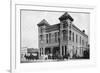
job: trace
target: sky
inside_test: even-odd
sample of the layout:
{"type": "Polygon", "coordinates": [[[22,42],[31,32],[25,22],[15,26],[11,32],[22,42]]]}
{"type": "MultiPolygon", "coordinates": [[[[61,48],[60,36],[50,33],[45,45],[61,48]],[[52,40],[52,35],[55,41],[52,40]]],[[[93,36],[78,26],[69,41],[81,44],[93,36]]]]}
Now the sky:
{"type": "MultiPolygon", "coordinates": [[[[21,47],[36,48],[38,48],[38,28],[37,24],[42,20],[44,19],[48,21],[47,22],[51,25],[55,24],[60,22],[58,18],[66,12],[60,12],[46,11],[33,11],[35,10],[30,11],[26,10],[22,10],[21,13],[21,47]]],[[[88,35],[89,33],[89,28],[90,20],[89,22],[90,18],[90,14],[86,13],[80,13],[72,12],[68,12],[72,17],[74,19],[73,24],[78,27],[78,28],[82,30],[84,29],[86,34],[88,35]]]]}

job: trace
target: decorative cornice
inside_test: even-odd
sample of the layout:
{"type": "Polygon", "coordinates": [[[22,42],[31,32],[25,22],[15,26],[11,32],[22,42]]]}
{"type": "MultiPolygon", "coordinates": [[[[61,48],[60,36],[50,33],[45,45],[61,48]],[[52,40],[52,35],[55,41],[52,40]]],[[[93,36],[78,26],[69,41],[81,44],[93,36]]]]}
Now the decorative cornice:
{"type": "Polygon", "coordinates": [[[69,19],[72,21],[74,21],[74,19],[67,13],[69,12],[66,12],[60,17],[59,18],[60,21],[64,20],[69,19]]]}
{"type": "Polygon", "coordinates": [[[44,25],[49,26],[49,23],[44,19],[37,24],[39,26],[43,26],[44,25]]]}

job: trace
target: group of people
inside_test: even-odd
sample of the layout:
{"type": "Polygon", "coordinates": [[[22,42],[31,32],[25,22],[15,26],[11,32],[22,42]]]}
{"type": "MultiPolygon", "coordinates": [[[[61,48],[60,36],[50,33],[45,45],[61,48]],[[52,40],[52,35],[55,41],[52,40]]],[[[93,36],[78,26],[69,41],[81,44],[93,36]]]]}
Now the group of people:
{"type": "Polygon", "coordinates": [[[39,59],[38,55],[35,56],[31,54],[30,55],[26,55],[26,53],[24,56],[26,60],[35,60],[39,59]]]}

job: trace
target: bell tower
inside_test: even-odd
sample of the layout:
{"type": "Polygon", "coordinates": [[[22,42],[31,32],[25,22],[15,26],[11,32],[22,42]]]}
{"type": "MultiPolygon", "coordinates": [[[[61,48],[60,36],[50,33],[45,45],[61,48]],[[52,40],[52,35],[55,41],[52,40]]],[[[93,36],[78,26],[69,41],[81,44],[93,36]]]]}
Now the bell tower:
{"type": "Polygon", "coordinates": [[[37,24],[38,28],[38,39],[39,37],[38,41],[40,52],[40,56],[45,54],[45,46],[46,40],[45,39],[46,37],[45,32],[46,34],[45,30],[47,26],[50,26],[48,22],[44,19],[42,21],[37,24]]]}
{"type": "MultiPolygon", "coordinates": [[[[63,54],[62,50],[65,49],[65,50],[69,48],[70,47],[68,43],[69,39],[69,34],[70,36],[69,31],[71,31],[72,22],[75,20],[67,13],[69,12],[65,12],[60,18],[59,16],[60,24],[59,32],[60,34],[60,39],[59,43],[60,51],[60,55],[63,56],[63,54]],[[62,36],[65,36],[67,37],[65,41],[66,43],[66,45],[65,45],[63,44],[64,40],[63,41],[64,37],[62,36]],[[65,34],[64,32],[66,32],[66,36],[65,34]],[[62,37],[63,37],[63,38],[62,39],[62,37]],[[66,46],[66,49],[65,47],[66,46]],[[62,48],[63,47],[65,48],[62,48]]],[[[63,52],[66,53],[67,53],[67,51],[63,52]]]]}
{"type": "Polygon", "coordinates": [[[75,20],[67,13],[69,12],[66,12],[60,17],[59,18],[61,24],[65,24],[69,26],[70,26],[70,24],[75,20]]]}

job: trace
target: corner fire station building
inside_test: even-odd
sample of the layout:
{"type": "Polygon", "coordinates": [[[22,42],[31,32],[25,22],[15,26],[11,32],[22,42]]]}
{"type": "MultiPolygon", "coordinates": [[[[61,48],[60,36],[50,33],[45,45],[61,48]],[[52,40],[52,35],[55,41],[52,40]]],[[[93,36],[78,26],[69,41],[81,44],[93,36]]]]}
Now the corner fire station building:
{"type": "Polygon", "coordinates": [[[39,46],[40,52],[40,56],[45,55],[53,54],[52,55],[52,56],[57,55],[58,57],[58,55],[62,57],[64,56],[68,56],[69,58],[73,58],[74,55],[81,57],[83,56],[83,52],[88,49],[88,37],[85,33],[85,30],[81,30],[76,26],[72,23],[75,20],[67,13],[69,12],[65,12],[60,18],[59,16],[60,23],[55,24],[51,25],[44,19],[39,23],[37,24],[38,26],[38,36],[39,46]]]}

